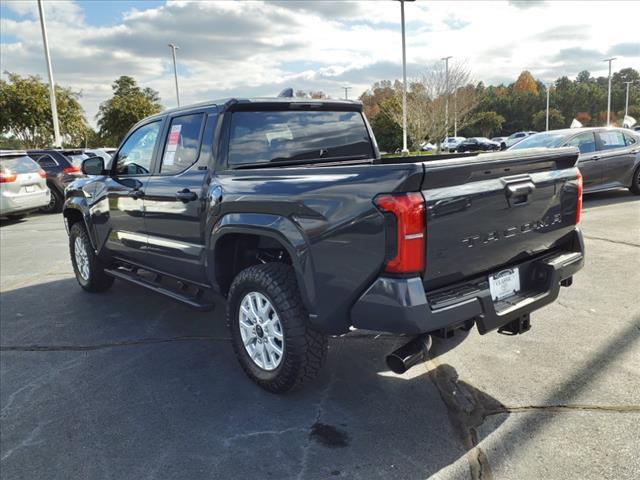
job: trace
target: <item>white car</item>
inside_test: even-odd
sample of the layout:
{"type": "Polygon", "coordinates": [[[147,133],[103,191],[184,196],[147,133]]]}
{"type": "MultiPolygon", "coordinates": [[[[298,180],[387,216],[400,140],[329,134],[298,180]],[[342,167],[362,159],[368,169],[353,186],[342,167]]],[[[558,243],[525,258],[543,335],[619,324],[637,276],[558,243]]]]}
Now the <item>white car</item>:
{"type": "Polygon", "coordinates": [[[536,133],[538,133],[534,131],[520,131],[522,132],[517,132],[512,134],[507,138],[505,143],[506,147],[510,147],[514,145],[525,138],[536,133]]]}
{"type": "Polygon", "coordinates": [[[443,140],[441,144],[441,149],[445,151],[454,152],[462,142],[466,140],[466,137],[454,136],[456,137],[448,137],[443,140]]]}
{"type": "Polygon", "coordinates": [[[23,217],[28,213],[48,205],[50,200],[50,192],[46,182],[46,172],[23,151],[0,151],[0,216],[12,219],[18,219],[23,217]]]}
{"type": "Polygon", "coordinates": [[[434,152],[437,151],[437,146],[433,144],[430,142],[425,142],[420,145],[421,150],[424,151],[434,152]]]}

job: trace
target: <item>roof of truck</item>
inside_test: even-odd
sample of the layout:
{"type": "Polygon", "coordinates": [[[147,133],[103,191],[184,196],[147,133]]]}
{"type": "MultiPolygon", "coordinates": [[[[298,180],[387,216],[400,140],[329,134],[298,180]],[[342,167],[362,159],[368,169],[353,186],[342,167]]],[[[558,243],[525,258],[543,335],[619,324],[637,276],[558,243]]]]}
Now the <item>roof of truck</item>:
{"type": "Polygon", "coordinates": [[[165,110],[152,117],[161,117],[165,115],[172,115],[176,113],[197,109],[216,106],[221,107],[225,110],[235,105],[266,104],[287,104],[314,105],[341,106],[345,107],[348,106],[361,108],[362,104],[360,101],[339,99],[320,99],[293,97],[261,97],[245,98],[230,97],[226,98],[211,100],[165,110]]]}

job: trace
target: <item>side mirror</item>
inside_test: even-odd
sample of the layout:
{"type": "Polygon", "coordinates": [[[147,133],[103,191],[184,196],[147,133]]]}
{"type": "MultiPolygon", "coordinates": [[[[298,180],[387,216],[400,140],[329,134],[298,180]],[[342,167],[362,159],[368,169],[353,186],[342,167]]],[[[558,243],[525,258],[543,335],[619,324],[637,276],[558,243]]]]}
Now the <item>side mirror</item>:
{"type": "Polygon", "coordinates": [[[105,170],[103,158],[96,156],[85,159],[82,163],[81,171],[86,175],[103,175],[105,170]]]}

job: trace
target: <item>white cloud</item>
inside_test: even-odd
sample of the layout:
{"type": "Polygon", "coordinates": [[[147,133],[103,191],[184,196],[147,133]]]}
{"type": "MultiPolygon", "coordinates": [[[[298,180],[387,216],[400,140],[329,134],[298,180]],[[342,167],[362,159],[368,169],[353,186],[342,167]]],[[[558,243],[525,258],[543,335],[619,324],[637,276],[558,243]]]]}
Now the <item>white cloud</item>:
{"type": "MultiPolygon", "coordinates": [[[[82,7],[71,1],[45,2],[54,74],[57,82],[83,91],[82,103],[91,121],[101,101],[109,97],[111,82],[120,75],[133,75],[141,85],[158,89],[167,108],[175,104],[169,42],[179,44],[180,85],[182,102],[193,102],[215,97],[275,94],[285,86],[308,90],[321,89],[337,97],[343,85],[352,85],[351,95],[360,93],[376,80],[397,78],[401,76],[399,10],[398,2],[307,2],[297,1],[259,2],[200,2],[170,1],[161,7],[127,11],[117,25],[97,27],[88,25],[82,7]]],[[[631,2],[537,2],[525,5],[520,2],[424,2],[406,3],[408,73],[413,74],[447,54],[468,63],[476,80],[513,82],[521,70],[527,69],[547,82],[562,74],[573,76],[585,68],[598,75],[607,73],[602,59],[613,50],[618,57],[614,68],[640,67],[640,51],[637,36],[638,5],[631,2]]],[[[2,34],[16,38],[18,42],[1,44],[0,69],[26,74],[46,75],[36,3],[35,2],[3,2],[19,19],[1,18],[2,34]]]]}

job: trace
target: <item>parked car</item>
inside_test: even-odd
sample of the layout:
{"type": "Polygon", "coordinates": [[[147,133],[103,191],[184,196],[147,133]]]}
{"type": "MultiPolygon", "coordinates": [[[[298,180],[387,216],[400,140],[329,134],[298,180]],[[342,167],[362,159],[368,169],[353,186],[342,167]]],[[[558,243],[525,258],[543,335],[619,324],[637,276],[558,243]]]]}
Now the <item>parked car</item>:
{"type": "Polygon", "coordinates": [[[0,216],[7,217],[11,219],[19,219],[49,203],[50,195],[46,180],[46,172],[23,151],[0,151],[0,216]]]}
{"type": "Polygon", "coordinates": [[[68,184],[82,175],[81,170],[81,161],[89,157],[82,150],[56,149],[43,149],[39,150],[27,150],[28,155],[37,162],[42,169],[47,173],[47,185],[51,191],[50,202],[40,210],[46,213],[57,213],[62,211],[64,200],[64,190],[68,184]]]}
{"type": "Polygon", "coordinates": [[[445,138],[441,144],[441,149],[444,151],[454,152],[457,148],[466,138],[464,137],[457,136],[455,137],[449,137],[445,138]]]}
{"type": "Polygon", "coordinates": [[[491,151],[500,150],[500,144],[496,142],[490,140],[485,137],[470,137],[465,140],[458,145],[456,151],[460,153],[468,152],[487,151],[491,151]]]}
{"type": "Polygon", "coordinates": [[[226,316],[235,353],[247,376],[268,391],[285,392],[316,375],[326,356],[328,336],[344,334],[354,328],[408,335],[408,343],[386,357],[389,369],[401,373],[424,358],[432,334],[446,337],[475,324],[482,335],[496,329],[513,335],[529,330],[529,313],[555,300],[583,264],[583,241],[577,225],[580,216],[581,190],[576,149],[493,153],[454,158],[444,154],[381,159],[373,134],[362,114],[362,104],[348,101],[278,98],[270,99],[232,99],[169,110],[140,121],[125,137],[108,171],[99,156],[83,161],[85,177],[67,187],[64,215],[70,238],[70,259],[79,285],[89,292],[106,291],[117,277],[201,309],[212,309],[215,291],[226,297],[226,316]]]}
{"type": "Polygon", "coordinates": [[[629,188],[634,194],[640,194],[640,137],[626,129],[601,127],[595,128],[565,129],[539,133],[524,140],[513,146],[509,150],[520,150],[539,147],[554,148],[569,146],[577,147],[580,153],[578,166],[582,174],[585,192],[590,192],[615,188],[629,188]]]}
{"type": "Polygon", "coordinates": [[[534,134],[538,132],[532,131],[520,131],[522,132],[517,132],[512,134],[506,139],[505,144],[507,148],[512,146],[519,142],[525,138],[534,134]]]}
{"type": "Polygon", "coordinates": [[[430,142],[425,142],[420,145],[422,151],[434,152],[437,151],[437,146],[433,144],[430,142]]]}
{"type": "Polygon", "coordinates": [[[507,148],[506,143],[508,137],[501,136],[499,137],[494,137],[490,140],[497,143],[500,145],[500,149],[503,150],[507,148]]]}

